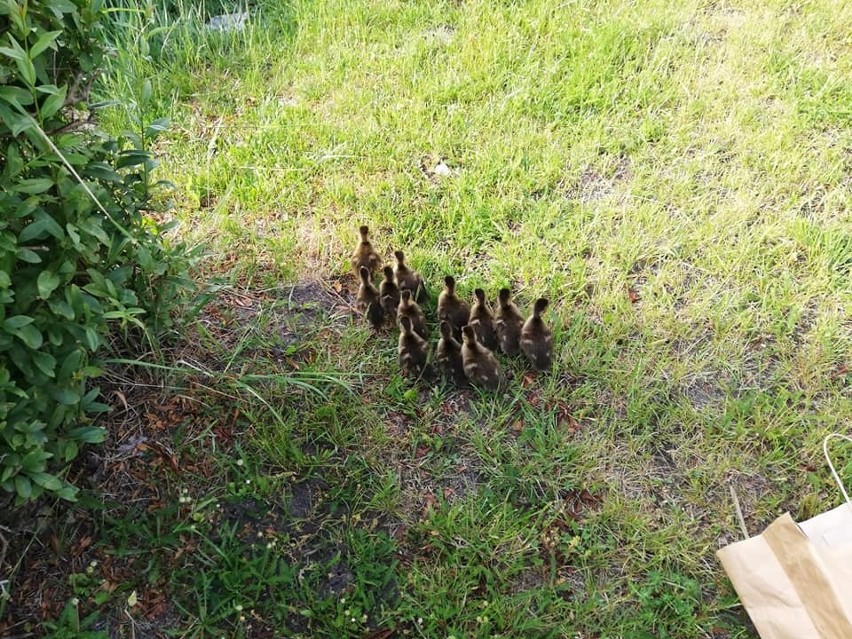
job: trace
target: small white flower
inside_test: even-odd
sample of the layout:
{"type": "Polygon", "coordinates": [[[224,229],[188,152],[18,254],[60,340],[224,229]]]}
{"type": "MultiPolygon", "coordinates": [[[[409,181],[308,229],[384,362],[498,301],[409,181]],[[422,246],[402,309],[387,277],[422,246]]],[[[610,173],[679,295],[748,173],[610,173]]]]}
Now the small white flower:
{"type": "Polygon", "coordinates": [[[244,461],[243,459],[239,459],[236,461],[236,465],[238,466],[242,466],[244,465],[244,461]]]}
{"type": "Polygon", "coordinates": [[[246,479],[245,482],[245,484],[250,484],[251,482],[251,480],[250,479],[246,479]]]}

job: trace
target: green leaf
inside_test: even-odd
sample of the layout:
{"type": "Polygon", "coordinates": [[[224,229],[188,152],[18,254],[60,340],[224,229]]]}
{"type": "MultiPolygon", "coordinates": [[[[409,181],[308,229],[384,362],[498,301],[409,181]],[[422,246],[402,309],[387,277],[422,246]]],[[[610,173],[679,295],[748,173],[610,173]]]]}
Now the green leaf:
{"type": "Polygon", "coordinates": [[[83,349],[77,348],[67,355],[59,371],[59,379],[64,381],[70,379],[80,366],[83,361],[84,353],[83,349]]]}
{"type": "Polygon", "coordinates": [[[9,127],[13,135],[16,136],[33,127],[33,119],[27,114],[10,110],[5,104],[0,103],[0,122],[9,127]]]}
{"type": "Polygon", "coordinates": [[[54,180],[50,178],[29,178],[21,181],[11,189],[19,193],[36,194],[44,192],[50,189],[54,184],[54,180]]]}
{"type": "Polygon", "coordinates": [[[24,315],[16,315],[6,319],[3,323],[3,328],[9,332],[18,329],[33,323],[35,321],[32,317],[24,315]]]}
{"type": "Polygon", "coordinates": [[[106,433],[105,429],[97,427],[81,427],[71,430],[68,434],[69,439],[90,444],[102,443],[105,439],[106,433]]]}
{"type": "Polygon", "coordinates": [[[0,47],[0,54],[4,55],[16,61],[22,60],[26,58],[26,52],[21,49],[15,49],[7,47],[0,47]]]}
{"type": "Polygon", "coordinates": [[[28,500],[32,494],[32,485],[28,477],[21,475],[16,475],[14,479],[15,489],[18,495],[21,499],[28,500]]]}
{"type": "Polygon", "coordinates": [[[27,242],[33,239],[41,239],[45,233],[49,234],[58,239],[64,238],[64,232],[61,226],[48,213],[41,209],[37,209],[33,214],[34,221],[22,230],[18,238],[18,242],[27,242]]]}
{"type": "Polygon", "coordinates": [[[54,388],[51,392],[51,396],[59,403],[63,405],[69,406],[77,404],[80,399],[79,393],[71,389],[65,388],[54,388]]]}
{"type": "Polygon", "coordinates": [[[34,87],[36,82],[36,74],[34,66],[32,62],[29,58],[25,57],[24,59],[15,61],[22,78],[29,87],[34,87]]]}
{"type": "Polygon", "coordinates": [[[31,92],[27,91],[21,87],[13,86],[0,86],[0,100],[3,100],[15,106],[22,105],[28,105],[32,104],[34,100],[31,92]]]}
{"type": "Polygon", "coordinates": [[[52,312],[61,317],[68,320],[73,320],[75,317],[75,313],[73,309],[65,300],[48,300],[49,307],[52,312]]]}
{"type": "Polygon", "coordinates": [[[29,475],[33,482],[47,490],[52,491],[59,491],[62,487],[62,482],[56,477],[47,473],[41,472],[43,473],[36,473],[29,475]]]}
{"type": "Polygon", "coordinates": [[[56,495],[60,498],[66,501],[73,502],[77,502],[77,497],[78,489],[68,484],[62,486],[62,488],[56,491],[56,495]]]}
{"type": "Polygon", "coordinates": [[[7,288],[11,286],[11,279],[8,273],[4,270],[0,270],[0,288],[7,288]]]}
{"type": "Polygon", "coordinates": [[[75,12],[79,9],[74,3],[69,0],[44,0],[43,4],[47,7],[54,11],[57,17],[61,17],[63,13],[71,13],[75,12]]]}
{"type": "Polygon", "coordinates": [[[64,106],[67,93],[67,86],[63,86],[58,93],[47,97],[39,111],[42,121],[47,120],[59,111],[64,106]]]}
{"type": "Polygon", "coordinates": [[[34,326],[28,325],[10,332],[20,339],[27,346],[32,349],[36,349],[40,348],[43,342],[43,338],[41,332],[34,326]]]}
{"type": "Polygon", "coordinates": [[[49,270],[45,270],[40,273],[37,280],[37,286],[40,298],[46,300],[60,284],[60,277],[56,274],[49,270]]]}
{"type": "Polygon", "coordinates": [[[85,331],[86,341],[87,345],[91,351],[96,351],[100,343],[100,338],[97,332],[90,326],[86,326],[85,331]]]}
{"type": "Polygon", "coordinates": [[[144,107],[149,104],[152,96],[152,85],[150,79],[146,78],[143,83],[142,88],[140,99],[140,105],[144,107]]]}
{"type": "Polygon", "coordinates": [[[29,249],[25,248],[19,248],[16,252],[16,257],[21,260],[28,263],[41,263],[42,261],[41,257],[35,252],[29,249]]]}
{"type": "Polygon", "coordinates": [[[64,457],[66,462],[70,461],[77,457],[79,450],[79,444],[75,441],[69,441],[65,446],[64,453],[64,457]]]}
{"type": "Polygon", "coordinates": [[[46,375],[51,378],[55,377],[56,360],[51,354],[37,351],[30,353],[33,361],[38,369],[46,375]]]}
{"type": "Polygon", "coordinates": [[[167,131],[169,126],[170,121],[169,118],[159,118],[150,124],[146,129],[146,136],[150,138],[154,138],[160,133],[167,131]]]}
{"type": "Polygon", "coordinates": [[[30,49],[30,58],[34,59],[51,46],[56,39],[62,32],[60,31],[49,31],[42,34],[36,42],[30,49]]]}
{"type": "Polygon", "coordinates": [[[122,152],[116,162],[116,168],[122,168],[136,166],[144,163],[147,161],[152,159],[152,155],[148,152],[135,149],[130,149],[122,152]]]}

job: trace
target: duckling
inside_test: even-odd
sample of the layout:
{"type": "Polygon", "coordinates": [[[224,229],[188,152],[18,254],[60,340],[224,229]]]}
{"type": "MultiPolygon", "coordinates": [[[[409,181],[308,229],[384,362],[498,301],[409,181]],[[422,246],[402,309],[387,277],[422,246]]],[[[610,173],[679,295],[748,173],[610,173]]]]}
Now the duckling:
{"type": "Polygon", "coordinates": [[[391,267],[386,265],[383,269],[384,278],[380,284],[379,292],[382,305],[387,315],[392,317],[396,314],[400,299],[400,291],[395,279],[394,273],[391,267]]]}
{"type": "Polygon", "coordinates": [[[463,384],[466,379],[461,351],[463,346],[454,338],[451,325],[446,321],[441,321],[440,326],[441,337],[438,342],[435,353],[435,362],[446,378],[453,381],[457,384],[463,384]]]}
{"type": "Polygon", "coordinates": [[[366,267],[371,275],[381,266],[382,260],[375,251],[372,244],[369,239],[369,228],[365,225],[359,226],[360,241],[351,258],[351,264],[354,271],[358,276],[361,267],[366,267]]]}
{"type": "Polygon", "coordinates": [[[489,349],[480,344],[476,337],[476,329],[475,325],[468,324],[462,328],[463,336],[462,354],[464,371],[469,380],[474,384],[483,387],[488,390],[498,390],[505,384],[505,377],[499,363],[489,349]]]}
{"type": "Polygon", "coordinates": [[[373,327],[377,329],[381,328],[384,323],[385,317],[385,312],[380,300],[379,291],[372,282],[370,276],[370,272],[366,266],[361,266],[359,270],[360,284],[356,299],[356,306],[359,311],[363,313],[373,327]]]}
{"type": "Polygon", "coordinates": [[[505,355],[512,356],[519,354],[519,343],[520,333],[524,323],[524,319],[517,307],[511,300],[511,293],[508,288],[504,288],[499,291],[498,306],[494,314],[494,325],[501,350],[505,355]]]}
{"type": "Polygon", "coordinates": [[[426,326],[425,315],[418,305],[412,298],[412,291],[409,289],[401,289],[401,299],[398,307],[397,314],[398,320],[405,317],[410,319],[414,331],[424,339],[428,338],[428,331],[426,326]]]}
{"type": "Polygon", "coordinates": [[[408,267],[405,261],[405,254],[401,251],[395,251],[396,265],[395,274],[398,285],[401,290],[408,289],[412,291],[417,302],[422,303],[428,300],[428,295],[423,278],[418,272],[408,267]]]}
{"type": "Polygon", "coordinates": [[[398,346],[398,360],[403,376],[408,377],[418,377],[423,373],[427,365],[428,343],[413,330],[411,318],[407,316],[402,316],[398,318],[401,331],[398,346]]]}
{"type": "Polygon", "coordinates": [[[499,344],[493,322],[494,318],[491,308],[486,300],[484,289],[478,288],[474,291],[476,299],[470,311],[469,323],[478,322],[479,329],[478,330],[477,338],[483,345],[492,350],[497,349],[499,344]]]}
{"type": "Polygon", "coordinates": [[[540,317],[548,306],[549,300],[545,298],[540,298],[535,301],[532,314],[523,325],[520,336],[520,348],[537,370],[546,370],[550,368],[552,363],[553,345],[552,333],[550,329],[540,317]]]}
{"type": "Polygon", "coordinates": [[[461,337],[461,328],[468,323],[470,315],[470,308],[468,304],[456,295],[455,290],[456,283],[453,276],[447,275],[445,278],[445,286],[438,299],[437,309],[437,313],[439,321],[445,321],[449,322],[456,337],[461,337]]]}

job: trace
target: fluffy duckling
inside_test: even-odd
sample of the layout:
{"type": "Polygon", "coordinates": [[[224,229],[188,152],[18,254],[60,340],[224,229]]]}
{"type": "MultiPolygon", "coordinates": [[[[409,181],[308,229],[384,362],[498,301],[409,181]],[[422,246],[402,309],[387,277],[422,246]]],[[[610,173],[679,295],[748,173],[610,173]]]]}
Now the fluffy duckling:
{"type": "Polygon", "coordinates": [[[401,330],[398,346],[398,360],[403,376],[408,377],[418,377],[424,372],[427,363],[428,349],[428,343],[413,330],[412,321],[408,316],[402,316],[398,319],[401,330]]]}
{"type": "Polygon", "coordinates": [[[372,326],[377,329],[383,326],[385,318],[385,313],[380,301],[379,292],[371,280],[370,273],[367,267],[363,266],[359,269],[360,286],[356,298],[356,306],[359,311],[363,313],[372,326]]]}
{"type": "Polygon", "coordinates": [[[477,341],[475,326],[469,324],[462,328],[463,335],[462,354],[464,372],[470,381],[475,385],[480,386],[488,390],[498,390],[505,384],[505,377],[499,363],[491,352],[477,341]]]}
{"type": "Polygon", "coordinates": [[[462,345],[454,338],[451,325],[445,321],[441,321],[440,326],[441,337],[438,342],[435,353],[435,361],[438,367],[447,379],[454,381],[457,384],[464,384],[466,377],[463,364],[462,351],[462,345]]]}
{"type": "Polygon", "coordinates": [[[381,302],[386,314],[391,317],[395,317],[400,300],[400,291],[395,279],[394,273],[391,267],[386,265],[383,269],[384,278],[380,284],[379,293],[381,302]]]}
{"type": "Polygon", "coordinates": [[[398,286],[402,290],[407,289],[412,291],[417,302],[422,303],[428,299],[428,295],[423,278],[418,272],[408,267],[405,260],[405,254],[401,251],[394,251],[396,262],[395,274],[398,286]]]}
{"type": "Polygon", "coordinates": [[[414,331],[424,339],[428,338],[428,331],[426,325],[425,315],[419,306],[412,298],[412,291],[409,289],[401,289],[401,297],[397,312],[398,321],[406,316],[410,321],[414,331]]]}
{"type": "Polygon", "coordinates": [[[468,323],[470,316],[470,307],[466,302],[457,296],[455,292],[456,282],[453,276],[447,275],[445,278],[445,286],[439,296],[437,306],[437,313],[439,321],[447,321],[453,329],[454,333],[457,337],[461,337],[461,328],[468,323]]]}
{"type": "Polygon", "coordinates": [[[365,225],[359,226],[360,241],[351,258],[351,264],[354,272],[358,275],[362,267],[366,267],[371,275],[381,266],[382,261],[379,255],[375,251],[372,244],[369,239],[369,228],[365,225]]]}
{"type": "Polygon", "coordinates": [[[475,296],[475,301],[470,311],[469,323],[478,322],[477,340],[491,350],[497,349],[499,345],[496,332],[494,326],[494,317],[491,309],[486,299],[484,289],[478,288],[474,290],[475,296]]]}
{"type": "Polygon", "coordinates": [[[535,301],[532,314],[523,325],[520,336],[520,348],[537,370],[549,370],[552,364],[553,346],[552,332],[541,317],[550,302],[545,298],[540,298],[535,301]]]}
{"type": "Polygon", "coordinates": [[[504,288],[499,291],[498,306],[494,314],[494,325],[501,350],[505,355],[512,356],[519,354],[519,343],[521,330],[524,324],[524,319],[517,307],[511,300],[511,293],[508,288],[504,288]]]}

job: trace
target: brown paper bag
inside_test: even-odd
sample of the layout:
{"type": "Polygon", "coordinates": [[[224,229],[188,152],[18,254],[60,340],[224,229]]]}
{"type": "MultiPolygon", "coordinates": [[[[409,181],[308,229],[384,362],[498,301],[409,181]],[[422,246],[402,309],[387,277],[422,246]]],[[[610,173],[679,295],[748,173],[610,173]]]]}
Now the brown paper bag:
{"type": "Polygon", "coordinates": [[[852,639],[852,505],[828,455],[828,440],[838,437],[852,441],[850,437],[835,434],[826,438],[823,445],[829,465],[847,503],[832,510],[797,524],[788,513],[775,520],[762,534],[720,549],[716,553],[762,639],[852,639]]]}

